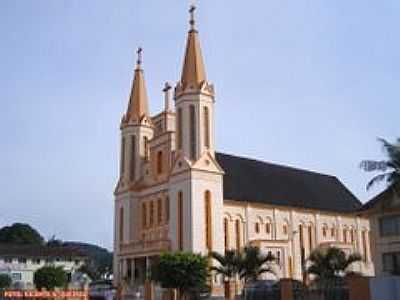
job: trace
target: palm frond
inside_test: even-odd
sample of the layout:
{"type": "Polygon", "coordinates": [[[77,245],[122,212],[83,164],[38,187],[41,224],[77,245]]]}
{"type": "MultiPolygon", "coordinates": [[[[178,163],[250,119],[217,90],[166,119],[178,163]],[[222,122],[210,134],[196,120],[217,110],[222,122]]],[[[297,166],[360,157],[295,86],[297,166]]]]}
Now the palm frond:
{"type": "Polygon", "coordinates": [[[388,177],[392,174],[390,173],[382,173],[384,174],[379,174],[373,177],[368,183],[366,187],[367,190],[370,190],[371,187],[378,183],[388,179],[388,177]]]}

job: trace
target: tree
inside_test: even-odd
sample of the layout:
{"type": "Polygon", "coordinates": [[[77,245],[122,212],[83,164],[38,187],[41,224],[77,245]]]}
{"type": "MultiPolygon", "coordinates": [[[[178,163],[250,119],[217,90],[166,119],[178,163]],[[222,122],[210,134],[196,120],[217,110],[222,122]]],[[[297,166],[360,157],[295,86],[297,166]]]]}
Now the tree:
{"type": "Polygon", "coordinates": [[[233,250],[227,250],[224,255],[217,252],[211,252],[211,257],[218,262],[218,266],[213,266],[209,269],[221,275],[230,281],[234,280],[235,286],[235,295],[238,291],[237,285],[236,278],[239,273],[242,264],[241,259],[241,255],[237,251],[233,250]]]}
{"type": "Polygon", "coordinates": [[[274,273],[274,272],[270,264],[275,261],[275,257],[270,253],[266,255],[262,254],[259,248],[251,246],[249,247],[245,247],[240,262],[239,274],[241,278],[246,281],[244,282],[257,281],[262,274],[267,273],[274,273]]]}
{"type": "Polygon", "coordinates": [[[208,265],[207,258],[198,254],[196,254],[185,252],[178,252],[174,253],[165,253],[160,255],[158,263],[154,266],[151,278],[160,283],[163,288],[170,288],[177,289],[182,296],[187,296],[191,299],[196,298],[193,294],[206,288],[206,286],[208,275],[208,265]]]}
{"type": "Polygon", "coordinates": [[[366,186],[367,190],[379,182],[386,181],[389,187],[395,187],[400,185],[400,138],[398,138],[394,144],[390,143],[384,139],[379,138],[378,141],[382,143],[383,149],[387,157],[387,160],[376,161],[374,160],[365,160],[361,162],[360,167],[364,170],[368,172],[382,172],[375,176],[370,180],[366,186]]]}
{"type": "Polygon", "coordinates": [[[68,281],[66,272],[64,271],[62,267],[46,266],[37,270],[34,275],[34,283],[37,289],[41,289],[44,288],[48,290],[54,290],[55,287],[65,287],[68,281]]]}
{"type": "Polygon", "coordinates": [[[21,245],[43,245],[44,241],[43,237],[33,228],[29,224],[15,223],[10,226],[6,226],[0,229],[0,243],[5,243],[21,245]]]}
{"type": "Polygon", "coordinates": [[[360,254],[356,253],[348,255],[342,250],[334,247],[331,247],[326,249],[322,249],[318,248],[312,251],[308,259],[310,265],[307,269],[306,272],[311,275],[314,275],[317,282],[324,283],[340,278],[347,274],[352,273],[347,269],[354,263],[362,260],[360,254]]]}
{"type": "Polygon", "coordinates": [[[12,280],[10,276],[6,274],[0,274],[0,290],[2,289],[6,289],[10,287],[12,283],[12,280]]]}

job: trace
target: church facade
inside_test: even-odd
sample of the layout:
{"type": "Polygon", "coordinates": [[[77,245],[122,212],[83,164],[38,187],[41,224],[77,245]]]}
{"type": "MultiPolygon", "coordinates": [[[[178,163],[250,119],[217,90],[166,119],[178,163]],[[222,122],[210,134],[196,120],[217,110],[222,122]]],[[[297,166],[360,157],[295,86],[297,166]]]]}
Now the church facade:
{"type": "MultiPolygon", "coordinates": [[[[198,33],[192,11],[181,78],[173,89],[167,83],[164,89],[165,104],[163,111],[152,117],[149,113],[147,95],[140,49],[127,110],[121,121],[121,146],[120,175],[115,191],[114,275],[117,284],[123,281],[139,282],[145,279],[153,262],[157,260],[159,254],[166,251],[187,251],[206,254],[214,250],[222,253],[227,249],[241,249],[248,244],[258,246],[266,253],[270,252],[277,258],[273,267],[277,277],[303,279],[307,257],[315,247],[340,247],[349,253],[358,252],[363,256],[363,262],[353,266],[354,270],[372,276],[375,270],[371,261],[369,237],[369,221],[358,214],[361,203],[336,177],[226,154],[216,151],[214,119],[215,94],[213,85],[208,81],[203,61],[198,33]]],[[[221,284],[220,277],[214,276],[212,281],[216,294],[221,284]]]]}

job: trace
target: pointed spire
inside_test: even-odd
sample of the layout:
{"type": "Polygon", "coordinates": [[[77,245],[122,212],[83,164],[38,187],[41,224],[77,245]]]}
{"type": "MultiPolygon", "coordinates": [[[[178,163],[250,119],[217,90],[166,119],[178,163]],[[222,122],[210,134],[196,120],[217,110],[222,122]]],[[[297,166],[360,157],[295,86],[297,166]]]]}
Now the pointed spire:
{"type": "Polygon", "coordinates": [[[139,123],[143,116],[148,116],[148,100],[144,76],[141,64],[142,64],[142,48],[139,47],[137,51],[137,63],[130,96],[128,108],[126,115],[126,120],[128,121],[133,120],[139,123]]]}
{"type": "Polygon", "coordinates": [[[181,79],[181,83],[184,89],[189,85],[193,85],[198,88],[206,79],[206,75],[202,56],[200,44],[198,37],[198,32],[195,28],[195,17],[194,13],[197,8],[193,5],[189,9],[190,15],[190,29],[188,35],[185,55],[182,73],[181,79]]]}

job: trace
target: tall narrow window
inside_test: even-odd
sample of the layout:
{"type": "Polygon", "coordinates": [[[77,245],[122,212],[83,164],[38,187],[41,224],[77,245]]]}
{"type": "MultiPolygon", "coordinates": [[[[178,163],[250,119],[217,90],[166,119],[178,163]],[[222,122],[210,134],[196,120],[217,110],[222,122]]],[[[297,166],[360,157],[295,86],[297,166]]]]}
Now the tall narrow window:
{"type": "Polygon", "coordinates": [[[120,207],[119,216],[119,237],[120,243],[123,243],[124,239],[124,208],[122,207],[120,207]]]}
{"type": "Polygon", "coordinates": [[[312,232],[313,228],[311,225],[308,228],[308,233],[309,247],[309,251],[311,252],[313,248],[313,236],[312,232]]]}
{"type": "Polygon", "coordinates": [[[266,224],[266,233],[269,234],[270,234],[271,230],[271,225],[268,221],[266,224]]]}
{"type": "Polygon", "coordinates": [[[177,117],[177,147],[178,149],[182,149],[182,108],[178,108],[177,117]]]}
{"type": "Polygon", "coordinates": [[[131,181],[135,180],[135,167],[136,159],[135,161],[136,145],[136,138],[133,134],[131,137],[131,148],[130,165],[130,181],[131,181]]]}
{"type": "Polygon", "coordinates": [[[183,195],[181,191],[179,191],[178,196],[178,248],[179,250],[183,250],[183,195]]]}
{"type": "Polygon", "coordinates": [[[367,254],[367,233],[364,229],[364,231],[362,231],[362,240],[363,248],[364,262],[367,262],[368,259],[367,254]]]}
{"type": "Polygon", "coordinates": [[[345,243],[349,242],[347,240],[347,230],[345,227],[343,230],[343,242],[345,243]]]}
{"type": "Polygon", "coordinates": [[[207,106],[204,106],[204,127],[204,139],[205,147],[208,148],[210,147],[210,125],[209,110],[207,106]]]}
{"type": "Polygon", "coordinates": [[[121,175],[123,175],[125,168],[125,137],[122,138],[121,147],[121,162],[120,169],[121,175]]]}
{"type": "Polygon", "coordinates": [[[190,142],[190,159],[194,160],[196,157],[196,124],[195,107],[194,105],[190,105],[189,108],[189,114],[190,142]]]}
{"type": "Polygon", "coordinates": [[[240,225],[240,221],[238,218],[235,222],[235,226],[236,242],[236,249],[239,250],[240,250],[241,246],[241,234],[240,225]]]}
{"type": "Polygon", "coordinates": [[[205,231],[206,243],[206,247],[210,252],[212,249],[212,212],[211,199],[211,195],[210,191],[206,191],[204,196],[205,200],[205,231]]]}
{"type": "Polygon", "coordinates": [[[169,221],[170,215],[170,203],[168,195],[165,200],[165,217],[166,221],[169,221]]]}
{"type": "Polygon", "coordinates": [[[157,220],[158,224],[161,224],[162,222],[162,203],[161,199],[158,199],[157,202],[157,220]]]}
{"type": "Polygon", "coordinates": [[[257,221],[255,224],[255,232],[258,234],[260,231],[260,225],[257,221]]]}
{"type": "Polygon", "coordinates": [[[152,200],[150,203],[150,220],[149,225],[152,226],[153,226],[154,222],[154,204],[152,200]]]}
{"type": "Polygon", "coordinates": [[[163,153],[162,151],[158,151],[157,154],[157,163],[156,161],[157,167],[157,174],[161,174],[163,171],[163,153]]]}
{"type": "Polygon", "coordinates": [[[146,136],[143,138],[144,148],[144,154],[145,160],[148,160],[149,158],[149,142],[147,137],[146,136]]]}
{"type": "Polygon", "coordinates": [[[224,243],[225,251],[227,251],[229,246],[229,225],[228,221],[229,222],[227,218],[224,218],[224,243]]]}
{"type": "Polygon", "coordinates": [[[145,229],[147,225],[147,212],[146,203],[142,203],[142,225],[143,229],[145,229]]]}

